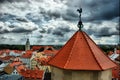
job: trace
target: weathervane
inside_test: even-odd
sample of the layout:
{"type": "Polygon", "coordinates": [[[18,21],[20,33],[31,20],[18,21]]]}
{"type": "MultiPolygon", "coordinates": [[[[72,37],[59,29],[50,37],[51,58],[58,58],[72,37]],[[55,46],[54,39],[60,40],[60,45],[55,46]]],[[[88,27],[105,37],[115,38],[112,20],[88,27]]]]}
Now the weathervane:
{"type": "Polygon", "coordinates": [[[78,25],[78,27],[80,31],[82,27],[83,29],[83,26],[81,18],[82,8],[76,10],[78,11],[80,15],[79,16],[79,21],[77,27],[78,25]]]}

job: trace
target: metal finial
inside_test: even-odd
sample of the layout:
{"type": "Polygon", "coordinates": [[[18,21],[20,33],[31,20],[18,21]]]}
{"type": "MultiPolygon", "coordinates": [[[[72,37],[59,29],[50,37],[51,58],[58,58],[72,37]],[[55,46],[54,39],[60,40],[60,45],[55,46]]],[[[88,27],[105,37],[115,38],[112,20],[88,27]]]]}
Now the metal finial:
{"type": "Polygon", "coordinates": [[[79,21],[77,27],[78,25],[78,27],[80,31],[82,27],[83,29],[83,26],[81,18],[82,8],[76,10],[78,11],[80,15],[79,16],[79,21]]]}

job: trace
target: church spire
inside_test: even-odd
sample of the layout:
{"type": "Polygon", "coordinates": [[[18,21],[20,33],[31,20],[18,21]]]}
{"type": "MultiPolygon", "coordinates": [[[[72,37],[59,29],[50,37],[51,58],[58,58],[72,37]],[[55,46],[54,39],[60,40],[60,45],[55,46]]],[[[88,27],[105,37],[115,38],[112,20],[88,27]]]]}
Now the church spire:
{"type": "Polygon", "coordinates": [[[29,37],[26,42],[25,49],[25,51],[30,50],[30,46],[29,37]]]}
{"type": "Polygon", "coordinates": [[[80,31],[82,31],[80,30],[84,27],[83,26],[81,18],[82,8],[76,10],[79,12],[79,20],[78,25],[77,25],[80,31]]]}

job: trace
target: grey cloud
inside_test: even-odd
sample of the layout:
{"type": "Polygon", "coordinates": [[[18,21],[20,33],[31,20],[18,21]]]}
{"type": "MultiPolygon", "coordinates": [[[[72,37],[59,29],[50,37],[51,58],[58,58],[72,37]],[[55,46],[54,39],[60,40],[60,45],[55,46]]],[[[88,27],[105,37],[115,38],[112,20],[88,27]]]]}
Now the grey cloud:
{"type": "Polygon", "coordinates": [[[63,37],[64,33],[61,31],[54,31],[53,34],[54,35],[63,37]]]}
{"type": "Polygon", "coordinates": [[[1,30],[0,29],[0,34],[9,33],[9,30],[5,29],[1,30]]]}
{"type": "Polygon", "coordinates": [[[33,31],[31,30],[27,30],[23,28],[17,28],[15,29],[14,29],[10,32],[15,33],[31,33],[33,31]]]}
{"type": "Polygon", "coordinates": [[[9,21],[17,17],[17,16],[7,13],[0,13],[0,21],[4,22],[9,21]]]}
{"type": "MultiPolygon", "coordinates": [[[[24,2],[25,0],[0,0],[0,3],[11,2],[24,2]]],[[[26,0],[27,1],[29,0],[26,0]]]]}
{"type": "Polygon", "coordinates": [[[44,29],[39,30],[40,33],[46,33],[46,30],[44,29]]]}
{"type": "MultiPolygon", "coordinates": [[[[115,0],[95,0],[97,1],[93,0],[82,0],[84,1],[76,0],[69,0],[67,4],[69,9],[72,9],[69,11],[73,11],[71,12],[75,11],[75,9],[80,7],[82,4],[83,11],[82,16],[83,14],[83,20],[89,22],[87,21],[91,22],[89,21],[104,20],[110,20],[116,17],[120,16],[119,13],[119,0],[113,1],[115,0]],[[87,16],[84,15],[87,14],[87,16]]],[[[72,19],[72,16],[74,15],[69,16],[70,19],[72,19]]],[[[76,14],[74,17],[75,18],[77,18],[76,14]]]]}
{"type": "Polygon", "coordinates": [[[37,28],[30,29],[26,29],[21,27],[17,28],[18,27],[15,28],[10,32],[15,33],[30,33],[34,31],[35,30],[37,30],[37,28]]]}
{"type": "Polygon", "coordinates": [[[11,28],[15,28],[15,26],[14,25],[10,25],[7,27],[11,28]]]}
{"type": "Polygon", "coordinates": [[[28,22],[28,20],[24,18],[16,18],[17,21],[24,22],[28,22]]]}
{"type": "Polygon", "coordinates": [[[93,35],[97,37],[111,37],[113,35],[119,35],[119,31],[116,29],[115,31],[113,30],[109,27],[97,28],[99,29],[95,28],[94,29],[94,25],[93,27],[88,27],[90,28],[85,31],[90,35],[93,35]]]}
{"type": "Polygon", "coordinates": [[[93,35],[101,37],[104,36],[111,36],[110,32],[109,34],[109,29],[111,28],[105,27],[100,30],[95,34],[93,35]]]}
{"type": "Polygon", "coordinates": [[[70,29],[67,25],[59,25],[61,26],[54,29],[52,34],[57,36],[64,37],[64,35],[74,30],[70,29]]]}

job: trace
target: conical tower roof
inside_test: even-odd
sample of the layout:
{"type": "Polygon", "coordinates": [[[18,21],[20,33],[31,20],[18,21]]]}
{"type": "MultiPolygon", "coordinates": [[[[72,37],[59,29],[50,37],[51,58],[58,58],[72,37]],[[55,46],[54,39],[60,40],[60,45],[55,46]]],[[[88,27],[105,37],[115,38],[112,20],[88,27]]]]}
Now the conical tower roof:
{"type": "Polygon", "coordinates": [[[95,43],[85,32],[81,31],[77,31],[71,38],[63,47],[48,63],[49,64],[52,66],[64,69],[73,70],[104,70],[115,67],[117,65],[109,59],[104,53],[95,43]]]}

